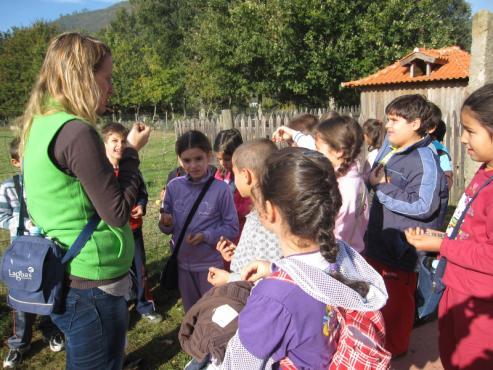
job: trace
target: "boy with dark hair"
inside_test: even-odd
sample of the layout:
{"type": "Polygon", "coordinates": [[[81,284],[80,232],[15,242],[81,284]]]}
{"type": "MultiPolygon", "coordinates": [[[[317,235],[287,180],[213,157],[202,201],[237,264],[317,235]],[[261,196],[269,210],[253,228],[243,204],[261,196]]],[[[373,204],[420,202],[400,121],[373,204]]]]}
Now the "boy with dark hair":
{"type": "Polygon", "coordinates": [[[427,134],[432,124],[432,112],[428,101],[422,95],[406,95],[394,99],[386,108],[387,121],[386,125],[388,145],[383,145],[377,156],[369,180],[375,192],[370,212],[368,227],[365,237],[366,254],[369,261],[378,272],[383,276],[389,296],[386,306],[382,310],[386,325],[386,347],[395,357],[407,353],[414,318],[418,257],[416,250],[406,241],[404,230],[410,227],[433,228],[441,228],[445,214],[448,200],[448,194],[445,176],[440,168],[438,158],[431,139],[427,134]]]}
{"type": "MultiPolygon", "coordinates": [[[[252,209],[246,217],[246,222],[244,228],[245,232],[241,236],[237,245],[223,238],[217,244],[217,248],[225,261],[231,262],[231,272],[212,267],[209,270],[208,280],[212,285],[217,286],[240,279],[240,274],[244,267],[251,262],[259,259],[273,261],[281,258],[281,251],[277,237],[262,226],[257,209],[252,209]]],[[[270,155],[275,155],[277,148],[273,142],[267,139],[257,139],[245,143],[238,147],[233,155],[233,168],[238,190],[243,197],[257,197],[257,188],[265,167],[265,162],[270,155]]]]}
{"type": "MultiPolygon", "coordinates": [[[[24,234],[28,234],[35,231],[34,226],[28,217],[24,201],[22,213],[19,199],[19,195],[23,191],[21,186],[22,180],[21,175],[17,174],[0,185],[0,228],[10,230],[11,241],[16,238],[18,231],[19,223],[19,219],[23,214],[24,234]]],[[[32,328],[37,315],[18,311],[13,311],[13,336],[9,337],[7,341],[9,351],[3,362],[3,368],[14,368],[22,362],[23,354],[29,351],[32,337],[32,328]]],[[[43,316],[39,325],[39,329],[43,332],[44,341],[48,343],[50,348],[54,352],[58,352],[64,349],[65,343],[63,335],[52,322],[49,316],[43,316]]],[[[21,163],[18,149],[20,139],[16,138],[10,142],[9,148],[11,163],[17,170],[21,170],[21,163]]]]}
{"type": "MultiPolygon", "coordinates": [[[[152,295],[148,286],[146,267],[146,260],[143,235],[142,231],[143,221],[143,217],[146,212],[146,207],[148,200],[148,195],[144,180],[139,170],[140,181],[139,192],[136,203],[132,209],[129,222],[133,233],[135,244],[135,253],[131,268],[133,284],[133,288],[136,293],[136,309],[138,313],[152,323],[157,323],[162,320],[162,316],[156,312],[152,295]]],[[[107,157],[112,165],[116,176],[119,176],[119,163],[126,145],[126,139],[129,131],[120,123],[109,123],[103,127],[101,131],[103,138],[107,157]]]]}

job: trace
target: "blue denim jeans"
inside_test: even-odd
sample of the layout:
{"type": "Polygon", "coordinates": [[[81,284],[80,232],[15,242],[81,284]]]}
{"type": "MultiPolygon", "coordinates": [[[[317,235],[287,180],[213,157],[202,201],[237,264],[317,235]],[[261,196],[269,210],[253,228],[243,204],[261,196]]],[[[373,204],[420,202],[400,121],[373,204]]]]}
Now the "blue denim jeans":
{"type": "MultiPolygon", "coordinates": [[[[35,314],[17,311],[13,311],[13,328],[14,332],[12,336],[8,338],[7,342],[9,349],[21,349],[25,348],[31,344],[33,325],[36,318],[35,314]]],[[[52,322],[50,316],[42,316],[38,327],[41,331],[45,340],[48,341],[50,337],[59,333],[58,329],[52,322]]]]}
{"type": "Polygon", "coordinates": [[[89,289],[81,289],[69,288],[65,304],[66,311],[62,314],[51,314],[52,320],[65,335],[66,341],[66,370],[113,369],[121,369],[123,365],[125,340],[128,323],[128,314],[127,305],[124,297],[119,297],[108,294],[97,288],[89,289]]]}
{"type": "Polygon", "coordinates": [[[137,302],[136,303],[136,309],[138,313],[142,315],[151,313],[155,311],[154,301],[148,285],[146,267],[146,259],[142,229],[140,228],[133,231],[133,233],[135,244],[135,253],[131,268],[132,274],[133,289],[136,291],[137,302]]]}

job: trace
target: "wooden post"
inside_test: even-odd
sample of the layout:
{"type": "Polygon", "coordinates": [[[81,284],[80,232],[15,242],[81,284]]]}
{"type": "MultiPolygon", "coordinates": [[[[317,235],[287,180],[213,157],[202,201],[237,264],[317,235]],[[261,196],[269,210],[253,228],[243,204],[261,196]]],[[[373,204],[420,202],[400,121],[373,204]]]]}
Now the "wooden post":
{"type": "Polygon", "coordinates": [[[225,109],[221,111],[221,123],[222,130],[228,129],[232,129],[234,127],[233,122],[232,113],[230,109],[225,109]]]}
{"type": "MultiPolygon", "coordinates": [[[[471,61],[469,75],[469,81],[466,93],[470,94],[487,83],[493,82],[493,13],[486,10],[482,10],[474,15],[472,25],[472,36],[471,61]]],[[[468,155],[464,162],[465,185],[467,186],[477,170],[480,164],[471,160],[468,155]]]]}

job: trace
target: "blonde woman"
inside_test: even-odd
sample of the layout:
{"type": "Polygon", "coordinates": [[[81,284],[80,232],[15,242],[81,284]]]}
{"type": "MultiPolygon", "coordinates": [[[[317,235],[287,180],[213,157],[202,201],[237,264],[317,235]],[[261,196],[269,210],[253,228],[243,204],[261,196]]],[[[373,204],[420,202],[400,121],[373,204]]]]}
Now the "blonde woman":
{"type": "Polygon", "coordinates": [[[119,179],[114,176],[112,166],[106,157],[103,142],[94,127],[98,116],[104,113],[112,90],[112,59],[110,49],[98,40],[76,33],[65,33],[55,38],[50,44],[37,81],[33,89],[22,119],[23,137],[24,178],[28,209],[35,224],[48,236],[57,240],[63,247],[68,248],[79,234],[93,214],[98,213],[102,220],[78,256],[71,260],[67,267],[67,291],[64,313],[52,314],[52,319],[66,336],[66,369],[122,369],[125,335],[127,328],[128,314],[124,296],[130,288],[128,273],[134,251],[133,237],[128,224],[129,215],[137,196],[139,180],[137,171],[139,164],[138,152],[147,142],[150,129],[142,124],[135,124],[128,137],[130,147],[124,151],[120,166],[119,179]]]}

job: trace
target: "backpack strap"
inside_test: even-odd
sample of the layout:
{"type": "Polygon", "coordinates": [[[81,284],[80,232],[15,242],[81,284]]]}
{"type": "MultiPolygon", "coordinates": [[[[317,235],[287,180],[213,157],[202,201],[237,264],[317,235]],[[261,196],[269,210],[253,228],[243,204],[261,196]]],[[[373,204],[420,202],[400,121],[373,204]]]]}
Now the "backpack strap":
{"type": "Polygon", "coordinates": [[[469,209],[473,202],[479,194],[482,189],[483,189],[490,184],[493,180],[493,175],[486,180],[484,182],[476,191],[472,196],[469,201],[464,208],[464,209],[459,218],[449,238],[454,240],[457,236],[461,225],[469,209]]]}
{"type": "Polygon", "coordinates": [[[14,186],[16,190],[17,195],[20,209],[19,216],[19,220],[17,230],[17,236],[22,236],[25,232],[25,227],[24,220],[28,215],[24,199],[23,187],[22,185],[23,181],[21,179],[20,175],[16,174],[13,177],[14,186]]]}

